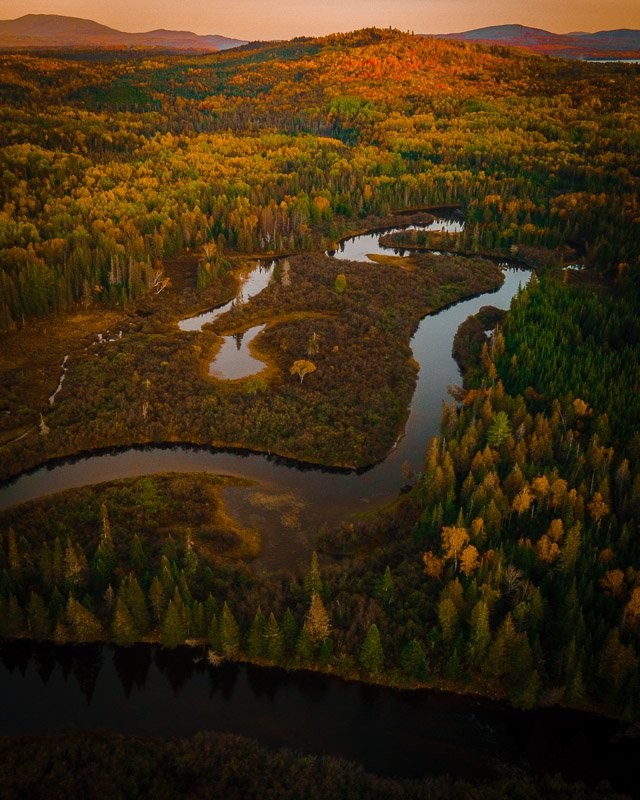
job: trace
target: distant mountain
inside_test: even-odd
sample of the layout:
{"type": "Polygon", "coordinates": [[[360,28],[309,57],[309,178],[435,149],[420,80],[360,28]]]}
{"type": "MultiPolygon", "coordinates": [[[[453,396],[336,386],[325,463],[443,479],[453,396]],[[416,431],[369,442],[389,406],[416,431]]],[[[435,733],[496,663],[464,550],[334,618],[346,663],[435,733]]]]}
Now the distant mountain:
{"type": "Polygon", "coordinates": [[[248,42],[217,35],[198,35],[189,31],[176,31],[160,29],[142,33],[126,33],[90,20],[58,15],[28,14],[17,19],[0,21],[0,48],[39,48],[44,47],[67,48],[158,48],[181,51],[215,51],[228,49],[246,44],[248,42]]]}
{"type": "Polygon", "coordinates": [[[594,33],[580,32],[565,34],[555,34],[545,30],[518,25],[501,25],[486,27],[459,33],[441,34],[434,37],[489,44],[523,47],[544,54],[569,58],[640,57],[640,31],[628,29],[602,31],[594,33]]]}

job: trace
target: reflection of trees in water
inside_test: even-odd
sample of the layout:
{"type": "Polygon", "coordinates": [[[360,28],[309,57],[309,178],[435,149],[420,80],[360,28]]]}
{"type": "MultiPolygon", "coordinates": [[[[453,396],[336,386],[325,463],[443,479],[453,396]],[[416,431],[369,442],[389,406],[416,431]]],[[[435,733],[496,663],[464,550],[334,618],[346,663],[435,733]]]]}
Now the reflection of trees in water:
{"type": "Polygon", "coordinates": [[[113,663],[125,695],[128,699],[134,686],[140,690],[144,688],[151,664],[151,649],[147,646],[136,646],[125,648],[113,648],[113,663]]]}
{"type": "Polygon", "coordinates": [[[62,645],[56,655],[56,661],[60,664],[63,678],[66,683],[70,675],[73,663],[73,645],[62,645]]]}
{"type": "Polygon", "coordinates": [[[237,680],[238,680],[240,669],[239,665],[235,663],[223,663],[217,666],[209,666],[208,671],[210,686],[209,697],[214,698],[219,693],[226,702],[232,698],[237,680]]]}
{"type": "Polygon", "coordinates": [[[72,668],[73,674],[83,695],[84,695],[88,705],[90,705],[95,689],[99,675],[103,665],[103,646],[99,644],[87,644],[75,646],[72,655],[72,668]]]}
{"type": "Polygon", "coordinates": [[[155,663],[159,670],[167,679],[172,689],[174,696],[177,696],[187,681],[194,674],[195,668],[195,664],[193,658],[194,651],[187,647],[179,647],[174,649],[160,648],[155,653],[155,663]]]}
{"type": "Polygon", "coordinates": [[[7,669],[11,674],[16,670],[24,676],[32,654],[32,642],[18,640],[10,643],[0,645],[0,658],[7,669]]]}
{"type": "Polygon", "coordinates": [[[41,679],[43,684],[46,685],[57,663],[56,654],[56,650],[49,644],[35,645],[33,654],[35,667],[37,673],[41,679]]]}
{"type": "Polygon", "coordinates": [[[245,668],[248,684],[255,698],[266,697],[270,702],[274,700],[280,687],[285,681],[287,676],[284,671],[276,669],[264,670],[248,664],[245,668]]]}

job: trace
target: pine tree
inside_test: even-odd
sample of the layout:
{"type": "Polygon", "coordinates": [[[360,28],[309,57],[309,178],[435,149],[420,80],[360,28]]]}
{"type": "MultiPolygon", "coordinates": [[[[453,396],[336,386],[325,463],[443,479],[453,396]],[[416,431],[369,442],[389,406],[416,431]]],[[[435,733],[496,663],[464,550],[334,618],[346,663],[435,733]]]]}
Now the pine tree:
{"type": "Polygon", "coordinates": [[[121,592],[131,615],[136,629],[139,633],[144,634],[148,631],[151,623],[148,606],[143,592],[135,575],[131,572],[125,579],[121,587],[121,592]]]}
{"type": "Polygon", "coordinates": [[[479,600],[473,608],[471,616],[471,640],[469,644],[469,660],[471,664],[478,666],[482,664],[485,658],[491,639],[491,632],[489,624],[489,610],[485,600],[479,600]]]}
{"type": "Polygon", "coordinates": [[[70,538],[67,538],[66,547],[64,553],[64,576],[67,583],[71,586],[76,587],[84,583],[88,573],[88,566],[84,554],[80,548],[76,548],[70,538]]]}
{"type": "Polygon", "coordinates": [[[184,623],[179,605],[171,598],[165,613],[161,628],[161,640],[163,644],[169,647],[176,647],[184,643],[187,636],[187,632],[184,623]]]}
{"type": "Polygon", "coordinates": [[[149,591],[149,598],[154,618],[156,623],[160,623],[163,617],[165,608],[165,592],[158,576],[155,576],[151,584],[149,591]]]}
{"type": "Polygon", "coordinates": [[[323,585],[319,569],[317,551],[313,551],[311,558],[310,569],[308,574],[304,580],[304,589],[308,597],[312,598],[314,594],[322,595],[323,585]]]}
{"type": "Polygon", "coordinates": [[[310,606],[305,619],[304,628],[312,644],[316,645],[329,636],[330,628],[328,614],[321,599],[319,594],[313,594],[310,606]]]}
{"type": "Polygon", "coordinates": [[[452,639],[456,629],[458,617],[458,612],[454,603],[449,597],[445,597],[440,602],[438,608],[438,616],[442,630],[443,638],[448,641],[452,639]]]}
{"type": "Polygon", "coordinates": [[[211,613],[207,632],[206,636],[207,642],[213,652],[217,653],[221,651],[220,642],[219,625],[217,617],[215,613],[211,613]]]}
{"type": "Polygon", "coordinates": [[[428,668],[425,651],[423,646],[417,639],[413,639],[401,650],[400,661],[403,671],[407,677],[417,680],[422,680],[426,678],[428,668]]]}
{"type": "Polygon", "coordinates": [[[220,629],[219,633],[220,645],[223,654],[228,658],[232,658],[238,655],[240,651],[240,630],[235,618],[228,605],[225,600],[220,619],[220,629]]]}
{"type": "Polygon", "coordinates": [[[7,600],[1,600],[0,611],[0,636],[7,637],[14,637],[19,635],[24,631],[25,623],[23,612],[15,595],[11,593],[7,600]]]}
{"type": "Polygon", "coordinates": [[[30,597],[27,609],[27,623],[30,634],[32,638],[38,641],[47,639],[51,632],[50,620],[42,597],[39,593],[32,591],[30,597]]]}
{"type": "Polygon", "coordinates": [[[381,641],[380,632],[376,624],[374,622],[368,629],[360,654],[360,662],[364,669],[373,674],[378,674],[382,669],[384,662],[384,653],[381,641]]]}
{"type": "Polygon", "coordinates": [[[295,650],[296,662],[302,664],[308,663],[312,660],[314,651],[313,644],[304,625],[298,637],[295,650]]]}
{"type": "Polygon", "coordinates": [[[488,656],[485,662],[485,671],[492,676],[499,678],[507,674],[511,665],[511,658],[513,649],[516,639],[516,632],[511,613],[506,615],[489,648],[488,656]]]}
{"type": "Polygon", "coordinates": [[[138,533],[136,532],[133,537],[131,543],[129,556],[131,568],[138,576],[143,576],[147,568],[147,560],[142,542],[138,533]]]}
{"type": "Polygon", "coordinates": [[[247,639],[247,652],[250,658],[255,659],[260,658],[264,655],[265,647],[265,632],[266,620],[260,608],[258,608],[254,617],[247,639]]]}
{"type": "Polygon", "coordinates": [[[66,619],[69,626],[73,632],[75,638],[81,642],[104,640],[104,631],[100,622],[94,614],[86,608],[72,596],[69,596],[66,608],[66,619]]]}
{"type": "Polygon", "coordinates": [[[282,628],[282,636],[285,655],[288,657],[293,655],[298,637],[298,626],[294,616],[290,608],[287,607],[284,614],[282,628]]]}
{"type": "Polygon", "coordinates": [[[395,585],[391,573],[390,566],[389,568],[388,564],[383,575],[378,581],[376,585],[375,592],[376,597],[380,598],[384,602],[388,603],[392,600],[395,588],[395,585]]]}
{"type": "Polygon", "coordinates": [[[265,633],[265,649],[267,658],[279,664],[282,660],[284,648],[283,645],[283,637],[276,619],[273,613],[270,613],[266,626],[265,633]]]}
{"type": "Polygon", "coordinates": [[[114,639],[118,644],[127,646],[133,644],[139,637],[139,632],[135,625],[133,617],[122,596],[121,592],[116,601],[113,619],[111,625],[111,632],[114,639]]]}

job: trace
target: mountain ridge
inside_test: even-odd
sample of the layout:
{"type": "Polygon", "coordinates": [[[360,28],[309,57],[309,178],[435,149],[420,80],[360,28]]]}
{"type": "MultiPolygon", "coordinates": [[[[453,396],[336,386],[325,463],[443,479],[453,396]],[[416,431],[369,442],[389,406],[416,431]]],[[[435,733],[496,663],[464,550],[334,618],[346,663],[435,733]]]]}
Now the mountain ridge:
{"type": "Polygon", "coordinates": [[[625,28],[593,32],[573,32],[565,34],[557,34],[543,29],[516,24],[504,24],[484,27],[456,33],[436,34],[433,38],[448,39],[485,44],[522,47],[543,54],[571,58],[626,57],[640,57],[640,30],[625,28]]]}
{"type": "Polygon", "coordinates": [[[217,51],[245,45],[247,41],[215,34],[209,35],[199,35],[190,31],[159,28],[146,32],[132,33],[118,30],[94,21],[82,18],[55,14],[28,14],[12,20],[0,20],[0,47],[15,49],[41,47],[61,48],[94,47],[98,48],[111,47],[160,47],[184,51],[217,51]]]}

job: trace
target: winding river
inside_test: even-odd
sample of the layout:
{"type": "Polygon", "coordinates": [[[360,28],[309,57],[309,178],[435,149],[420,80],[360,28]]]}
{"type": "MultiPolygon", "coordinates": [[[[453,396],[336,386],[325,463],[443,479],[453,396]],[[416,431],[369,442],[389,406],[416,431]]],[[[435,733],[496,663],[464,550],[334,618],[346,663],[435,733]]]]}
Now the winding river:
{"type": "MultiPolygon", "coordinates": [[[[0,736],[74,729],[100,728],[147,736],[187,736],[206,728],[244,734],[270,746],[291,746],[304,752],[338,754],[358,762],[377,774],[411,776],[446,773],[477,780],[525,769],[543,772],[561,772],[569,779],[593,782],[609,777],[619,789],[635,790],[637,741],[625,736],[624,725],[592,715],[558,709],[518,712],[502,702],[428,691],[402,692],[343,681],[331,677],[232,664],[211,667],[201,652],[182,649],[171,651],[149,646],[126,648],[93,645],[69,646],[17,642],[0,644],[0,736]]],[[[427,440],[438,432],[442,401],[448,401],[447,385],[460,382],[459,370],[451,355],[452,339],[460,323],[487,303],[505,308],[528,278],[528,271],[504,267],[505,281],[499,290],[458,303],[422,320],[410,343],[420,370],[405,430],[383,462],[362,472],[339,471],[306,466],[271,456],[180,445],[152,446],[105,452],[46,465],[0,488],[0,508],[70,488],[118,478],[171,471],[220,473],[250,478],[303,506],[294,532],[275,524],[265,526],[261,563],[265,566],[293,566],[306,561],[314,541],[301,531],[315,531],[321,524],[394,498],[402,486],[401,465],[406,461],[420,471],[427,440]]],[[[346,242],[335,255],[339,258],[362,258],[379,250],[376,234],[358,238],[357,244],[346,242]]],[[[243,287],[244,299],[268,285],[274,265],[260,265],[249,275],[243,287]]],[[[225,489],[225,500],[231,514],[247,514],[246,488],[225,489]]],[[[183,330],[195,330],[229,308],[231,303],[180,323],[183,330]]]]}
{"type": "MultiPolygon", "coordinates": [[[[0,488],[0,508],[76,487],[117,479],[165,472],[212,473],[241,477],[260,482],[265,490],[281,495],[283,504],[290,498],[298,510],[298,523],[293,531],[282,527],[275,512],[248,506],[245,488],[228,488],[223,493],[230,514],[261,529],[264,537],[258,564],[267,568],[294,568],[308,561],[315,533],[322,525],[338,522],[348,515],[389,501],[396,497],[403,484],[402,467],[407,461],[417,473],[422,467],[426,444],[439,430],[442,403],[451,401],[446,388],[461,381],[459,369],[451,354],[453,338],[461,322],[487,304],[507,309],[512,298],[529,279],[529,270],[504,266],[504,283],[498,290],[462,301],[422,319],[411,341],[412,354],[419,365],[417,382],[404,431],[383,461],[368,469],[356,471],[335,470],[305,465],[271,455],[187,445],[143,446],[101,452],[51,463],[20,476],[11,483],[0,488]]],[[[196,331],[240,301],[256,294],[269,283],[274,265],[260,262],[248,276],[236,301],[180,322],[182,330],[196,331]]],[[[361,260],[368,253],[386,252],[378,245],[380,232],[357,237],[357,252],[361,260]]],[[[341,245],[336,258],[354,258],[350,240],[341,245]]],[[[460,229],[458,220],[437,220],[430,228],[438,230],[448,225],[460,229]]]]}

